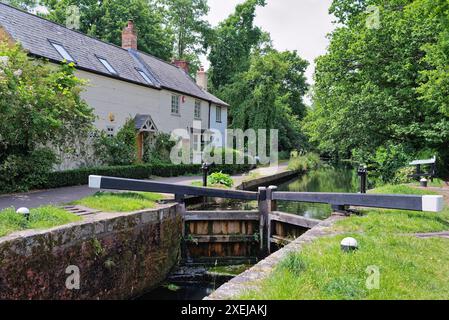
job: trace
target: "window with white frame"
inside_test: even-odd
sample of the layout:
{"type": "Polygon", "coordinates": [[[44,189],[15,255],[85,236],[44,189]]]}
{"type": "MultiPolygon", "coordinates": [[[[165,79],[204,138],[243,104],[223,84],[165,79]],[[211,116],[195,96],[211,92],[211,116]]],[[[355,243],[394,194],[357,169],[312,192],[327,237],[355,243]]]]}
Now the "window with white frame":
{"type": "Polygon", "coordinates": [[[111,138],[114,136],[115,132],[115,127],[113,126],[107,126],[106,129],[106,135],[111,138]]]}
{"type": "Polygon", "coordinates": [[[193,137],[193,152],[201,152],[200,145],[200,137],[202,137],[198,134],[194,134],[193,137]]]}
{"type": "Polygon", "coordinates": [[[113,126],[107,126],[106,131],[107,136],[110,137],[114,137],[115,131],[115,127],[113,126]]]}
{"type": "Polygon", "coordinates": [[[194,118],[197,119],[201,119],[201,101],[197,100],[195,101],[194,118]]]}
{"type": "Polygon", "coordinates": [[[221,123],[222,121],[222,108],[219,106],[217,106],[216,109],[216,121],[217,123],[221,123]]]}
{"type": "Polygon", "coordinates": [[[171,104],[171,113],[174,114],[178,115],[179,113],[179,96],[177,95],[172,95],[171,104]]]}

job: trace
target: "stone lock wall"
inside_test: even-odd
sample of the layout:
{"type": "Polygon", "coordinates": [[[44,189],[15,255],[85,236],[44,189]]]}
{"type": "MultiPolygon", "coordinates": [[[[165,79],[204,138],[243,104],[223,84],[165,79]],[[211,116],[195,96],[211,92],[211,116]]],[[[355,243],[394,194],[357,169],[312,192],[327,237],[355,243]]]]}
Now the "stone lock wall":
{"type": "Polygon", "coordinates": [[[0,238],[0,299],[125,299],[137,296],[155,287],[163,281],[172,267],[176,264],[179,258],[182,227],[181,210],[177,204],[157,209],[129,214],[111,214],[101,213],[87,218],[82,222],[63,226],[44,231],[26,231],[0,238]],[[73,271],[79,268],[80,278],[79,289],[68,289],[66,285],[67,280],[73,286],[73,271]]]}

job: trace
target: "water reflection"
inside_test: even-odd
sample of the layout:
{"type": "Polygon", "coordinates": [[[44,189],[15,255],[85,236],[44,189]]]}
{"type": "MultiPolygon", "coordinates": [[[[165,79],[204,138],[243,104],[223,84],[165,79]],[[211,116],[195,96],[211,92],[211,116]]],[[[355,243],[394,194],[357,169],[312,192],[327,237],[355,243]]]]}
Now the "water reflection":
{"type": "MultiPolygon", "coordinates": [[[[351,168],[342,168],[324,167],[324,168],[314,171],[309,172],[285,183],[278,186],[278,191],[305,192],[340,192],[345,193],[358,191],[358,177],[355,169],[351,168]]],[[[292,202],[288,202],[280,201],[278,204],[278,210],[303,216],[316,219],[325,219],[330,216],[331,210],[330,205],[292,202]]]]}
{"type": "Polygon", "coordinates": [[[183,283],[178,283],[177,289],[171,289],[166,286],[162,286],[137,299],[140,300],[201,300],[214,292],[216,288],[216,284],[211,283],[193,282],[185,282],[183,283]]]}

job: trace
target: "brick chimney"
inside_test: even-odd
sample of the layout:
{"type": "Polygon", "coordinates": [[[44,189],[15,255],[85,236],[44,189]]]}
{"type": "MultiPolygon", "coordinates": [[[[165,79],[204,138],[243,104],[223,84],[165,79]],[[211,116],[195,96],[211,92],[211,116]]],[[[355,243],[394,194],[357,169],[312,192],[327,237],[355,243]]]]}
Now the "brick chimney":
{"type": "Polygon", "coordinates": [[[127,26],[123,29],[122,34],[122,48],[127,49],[132,49],[137,50],[137,32],[134,27],[134,23],[133,20],[128,20],[128,22],[127,26]]]}
{"type": "Polygon", "coordinates": [[[180,60],[174,59],[172,62],[173,65],[177,66],[177,67],[182,69],[187,73],[189,73],[189,62],[185,60],[180,60]]]}
{"type": "Polygon", "coordinates": [[[208,87],[208,75],[203,66],[201,66],[196,76],[196,82],[198,86],[207,91],[208,87]]]}

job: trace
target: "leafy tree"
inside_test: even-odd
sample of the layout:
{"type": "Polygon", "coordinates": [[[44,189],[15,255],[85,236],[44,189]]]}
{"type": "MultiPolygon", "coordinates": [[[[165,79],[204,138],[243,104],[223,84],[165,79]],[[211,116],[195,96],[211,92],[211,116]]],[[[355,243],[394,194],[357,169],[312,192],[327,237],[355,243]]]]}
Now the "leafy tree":
{"type": "Polygon", "coordinates": [[[249,71],[238,74],[233,83],[225,87],[222,93],[233,107],[230,110],[233,127],[245,130],[249,128],[254,129],[279,129],[279,144],[281,150],[290,150],[294,148],[305,148],[305,141],[301,134],[300,121],[305,114],[305,106],[302,99],[308,88],[304,74],[308,63],[299,57],[296,52],[280,52],[273,50],[263,54],[257,52],[251,58],[249,71]]]}
{"type": "Polygon", "coordinates": [[[437,42],[428,44],[424,48],[427,54],[424,60],[433,67],[422,71],[421,75],[423,75],[421,87],[417,90],[422,96],[422,100],[429,105],[437,109],[449,116],[449,66],[448,62],[449,52],[449,1],[445,0],[423,0],[417,2],[416,6],[425,8],[426,16],[433,16],[437,20],[439,27],[439,36],[437,42]]]}
{"type": "Polygon", "coordinates": [[[260,28],[254,25],[255,11],[258,6],[265,6],[266,0],[247,0],[243,3],[236,6],[235,12],[222,22],[215,31],[214,38],[210,45],[210,53],[208,57],[211,63],[211,67],[209,71],[212,89],[216,91],[222,86],[232,82],[232,78],[238,73],[247,71],[249,67],[251,53],[255,48],[259,48],[261,41],[267,41],[266,35],[260,28]]]}
{"type": "Polygon", "coordinates": [[[306,118],[303,124],[311,139],[322,151],[338,156],[352,156],[363,162],[375,161],[381,171],[385,166],[377,155],[400,150],[409,156],[396,156],[398,166],[402,165],[411,157],[423,152],[429,155],[435,152],[443,153],[449,138],[449,120],[436,105],[422,103],[419,90],[423,73],[432,68],[429,64],[424,48],[437,44],[441,27],[438,21],[426,13],[426,8],[410,0],[378,1],[365,1],[335,0],[332,9],[343,24],[332,33],[328,53],[317,60],[313,104],[313,108],[306,118]],[[367,15],[364,11],[366,4],[376,4],[380,10],[381,26],[377,29],[368,28],[366,22],[367,15]]]}
{"type": "Polygon", "coordinates": [[[181,59],[191,58],[188,55],[196,55],[205,53],[205,49],[206,41],[210,33],[210,25],[205,19],[205,17],[209,11],[207,0],[158,0],[163,5],[167,19],[167,24],[174,34],[174,38],[175,42],[174,47],[174,54],[176,58],[181,59]]]}
{"type": "Polygon", "coordinates": [[[73,152],[73,146],[86,139],[88,133],[91,129],[94,118],[92,110],[79,96],[84,82],[75,77],[73,64],[65,64],[59,67],[49,66],[31,59],[27,55],[18,45],[12,47],[0,42],[0,180],[4,184],[2,188],[11,190],[39,185],[41,179],[45,178],[44,173],[48,172],[57,162],[54,150],[59,149],[67,153],[73,152]]]}
{"type": "Polygon", "coordinates": [[[149,53],[166,60],[170,60],[172,53],[172,34],[163,26],[163,17],[160,10],[157,10],[156,5],[154,0],[105,0],[101,1],[93,0],[41,0],[44,5],[48,8],[49,14],[45,17],[64,25],[70,12],[68,8],[73,5],[77,6],[80,11],[80,31],[100,39],[121,46],[121,32],[129,19],[133,19],[139,34],[138,41],[138,46],[140,50],[149,53]]]}

